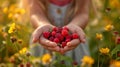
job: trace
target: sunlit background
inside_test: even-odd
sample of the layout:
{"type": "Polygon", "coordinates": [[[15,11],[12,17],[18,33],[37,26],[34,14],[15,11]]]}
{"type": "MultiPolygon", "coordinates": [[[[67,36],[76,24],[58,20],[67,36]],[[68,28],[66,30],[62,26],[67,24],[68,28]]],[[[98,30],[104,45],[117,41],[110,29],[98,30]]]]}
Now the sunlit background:
{"type": "Polygon", "coordinates": [[[29,11],[21,5],[23,5],[23,4],[22,0],[0,0],[0,67],[46,67],[44,66],[53,67],[51,66],[60,67],[120,67],[120,0],[92,0],[91,5],[90,12],[90,16],[89,23],[85,30],[89,43],[89,48],[91,56],[84,56],[83,59],[80,59],[82,63],[80,64],[74,60],[71,59],[73,58],[63,56],[57,53],[53,53],[52,55],[48,53],[42,56],[38,57],[31,56],[29,49],[29,44],[32,31],[34,30],[32,26],[29,21],[29,11]],[[59,56],[61,58],[53,60],[53,55],[59,56]],[[71,63],[66,65],[65,61],[66,62],[71,63]]]}

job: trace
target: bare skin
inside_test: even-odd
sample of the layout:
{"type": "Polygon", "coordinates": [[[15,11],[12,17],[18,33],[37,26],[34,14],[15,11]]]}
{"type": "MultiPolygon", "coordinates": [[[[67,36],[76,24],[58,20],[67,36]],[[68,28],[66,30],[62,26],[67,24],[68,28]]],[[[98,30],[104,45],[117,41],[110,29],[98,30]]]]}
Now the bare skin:
{"type": "Polygon", "coordinates": [[[33,33],[32,38],[33,36],[33,41],[34,43],[39,42],[44,48],[52,51],[56,51],[61,53],[62,54],[66,53],[66,52],[74,49],[81,43],[85,43],[86,39],[85,38],[85,34],[83,30],[86,26],[88,22],[89,4],[90,3],[89,0],[87,0],[85,1],[85,5],[83,6],[82,11],[78,12],[80,13],[78,14],[73,18],[71,22],[68,22],[70,23],[65,26],[69,28],[68,29],[73,33],[75,32],[79,35],[79,39],[75,39],[67,43],[67,46],[64,48],[59,48],[56,43],[50,41],[46,39],[42,36],[42,32],[47,31],[50,29],[51,29],[56,26],[54,26],[51,24],[50,23],[45,14],[38,3],[38,0],[26,0],[30,7],[30,9],[31,13],[30,11],[31,22],[35,29],[35,31],[33,33]]]}

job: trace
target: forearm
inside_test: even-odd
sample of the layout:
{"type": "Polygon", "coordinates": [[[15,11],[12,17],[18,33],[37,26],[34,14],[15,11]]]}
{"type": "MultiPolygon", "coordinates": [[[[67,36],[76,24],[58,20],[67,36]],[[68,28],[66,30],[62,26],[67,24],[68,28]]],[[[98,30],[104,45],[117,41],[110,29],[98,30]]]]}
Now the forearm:
{"type": "MultiPolygon", "coordinates": [[[[89,8],[90,4],[90,0],[84,0],[84,5],[80,6],[78,4],[78,6],[80,9],[78,13],[76,13],[76,14],[70,23],[71,23],[75,24],[79,26],[83,29],[85,28],[88,23],[89,15],[89,10],[90,6],[89,8]]],[[[83,0],[81,0],[81,1],[82,1],[83,0]]]]}
{"type": "Polygon", "coordinates": [[[32,0],[30,1],[28,0],[30,5],[30,19],[32,24],[34,28],[36,28],[41,25],[48,24],[50,24],[45,14],[45,13],[42,9],[38,1],[39,0],[32,0]]]}
{"type": "Polygon", "coordinates": [[[83,30],[84,29],[88,23],[88,17],[89,19],[88,14],[81,14],[77,16],[73,18],[73,19],[70,23],[80,26],[83,30]]]}

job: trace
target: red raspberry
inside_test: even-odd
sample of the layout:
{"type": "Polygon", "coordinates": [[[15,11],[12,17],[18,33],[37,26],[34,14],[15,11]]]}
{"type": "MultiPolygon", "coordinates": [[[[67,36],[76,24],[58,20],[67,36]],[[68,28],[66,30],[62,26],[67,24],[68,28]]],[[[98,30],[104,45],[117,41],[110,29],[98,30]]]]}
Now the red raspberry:
{"type": "Polygon", "coordinates": [[[72,35],[73,39],[75,39],[79,38],[78,34],[77,33],[73,33],[72,35]]]}
{"type": "Polygon", "coordinates": [[[57,37],[56,39],[55,37],[54,42],[59,43],[60,41],[57,37]]]}
{"type": "Polygon", "coordinates": [[[58,27],[58,30],[55,32],[61,33],[62,29],[61,27],[58,27]]]}
{"type": "Polygon", "coordinates": [[[54,36],[56,35],[56,32],[54,31],[52,31],[51,35],[54,36]]]}
{"type": "Polygon", "coordinates": [[[62,42],[62,48],[63,48],[68,44],[66,42],[62,42]]]}
{"type": "Polygon", "coordinates": [[[51,30],[56,31],[58,30],[58,27],[55,27],[51,30]]]}
{"type": "Polygon", "coordinates": [[[61,34],[64,36],[67,36],[68,35],[68,31],[66,30],[62,30],[61,34]]]}
{"type": "Polygon", "coordinates": [[[60,33],[56,33],[55,37],[59,39],[61,42],[64,38],[60,33]]]}
{"type": "Polygon", "coordinates": [[[67,37],[66,35],[66,39],[71,39],[72,41],[72,35],[68,35],[67,37]]]}
{"type": "Polygon", "coordinates": [[[63,27],[63,31],[64,30],[70,31],[69,30],[67,27],[63,27]]]}
{"type": "Polygon", "coordinates": [[[72,40],[70,39],[66,39],[65,42],[70,42],[72,40]]]}
{"type": "Polygon", "coordinates": [[[61,34],[60,33],[56,33],[55,37],[58,38],[62,37],[61,36],[61,34]]]}
{"type": "Polygon", "coordinates": [[[43,36],[46,38],[48,38],[50,36],[50,32],[43,32],[43,36]]]}
{"type": "Polygon", "coordinates": [[[54,40],[54,37],[50,37],[49,40],[52,41],[54,40]]]}

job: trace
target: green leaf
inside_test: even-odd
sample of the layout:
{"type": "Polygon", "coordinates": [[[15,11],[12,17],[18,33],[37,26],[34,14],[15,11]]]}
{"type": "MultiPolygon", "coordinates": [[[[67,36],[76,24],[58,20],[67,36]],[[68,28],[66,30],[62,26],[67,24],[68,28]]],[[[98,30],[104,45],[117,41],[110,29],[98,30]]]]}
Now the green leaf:
{"type": "Polygon", "coordinates": [[[119,50],[120,52],[120,45],[117,45],[111,52],[112,57],[115,53],[116,54],[119,50]]]}

